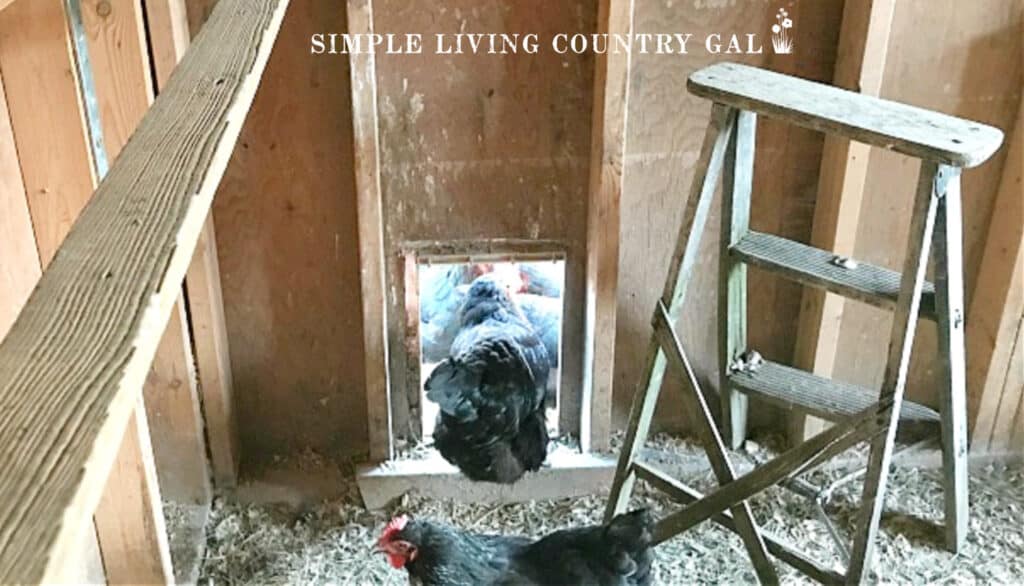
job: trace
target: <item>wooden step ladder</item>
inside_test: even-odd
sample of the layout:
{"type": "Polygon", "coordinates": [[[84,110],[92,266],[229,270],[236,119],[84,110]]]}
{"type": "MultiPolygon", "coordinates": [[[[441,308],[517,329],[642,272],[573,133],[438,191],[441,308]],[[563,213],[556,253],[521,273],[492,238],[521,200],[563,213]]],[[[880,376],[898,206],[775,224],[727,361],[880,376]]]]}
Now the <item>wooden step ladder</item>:
{"type": "Polygon", "coordinates": [[[812,578],[825,583],[862,583],[872,557],[898,425],[902,421],[940,429],[944,469],[946,542],[954,553],[963,545],[968,521],[961,240],[960,171],[986,161],[1002,143],[1002,131],[982,124],[743,65],[722,63],[697,71],[688,80],[689,91],[714,103],[662,298],[655,307],[643,383],[636,393],[606,512],[606,520],[626,509],[637,477],[687,506],[657,522],[654,541],[662,542],[709,518],[740,534],[762,584],[779,582],[768,552],[812,578]],[[861,263],[749,228],[757,114],[919,158],[922,162],[902,274],[861,263]],[[762,359],[746,345],[746,267],[749,263],[785,277],[894,311],[887,363],[881,392],[833,381],[762,359]],[[870,441],[870,453],[850,562],[844,575],[832,570],[790,544],[759,529],[746,500],[774,484],[795,481],[796,477],[862,441],[870,441]],[[719,355],[723,433],[718,428],[674,329],[696,261],[702,232],[720,175],[723,181],[719,308],[719,355]],[[684,402],[720,487],[706,496],[639,460],[668,363],[689,382],[684,402]],[[795,407],[836,423],[832,427],[739,477],[726,454],[726,443],[737,448],[745,439],[748,395],[787,408],[795,407]],[[919,316],[938,321],[941,404],[939,412],[903,399],[916,322],[919,316]],[[925,281],[930,245],[934,245],[935,284],[925,281]]]}

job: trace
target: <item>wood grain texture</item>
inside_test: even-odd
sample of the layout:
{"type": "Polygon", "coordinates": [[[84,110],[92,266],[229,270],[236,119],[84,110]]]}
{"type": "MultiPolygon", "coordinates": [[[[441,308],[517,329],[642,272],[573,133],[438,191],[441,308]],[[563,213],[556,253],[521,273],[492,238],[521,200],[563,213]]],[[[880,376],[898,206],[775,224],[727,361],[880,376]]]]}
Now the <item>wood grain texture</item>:
{"type": "MultiPolygon", "coordinates": [[[[932,241],[938,202],[940,181],[948,181],[951,168],[930,162],[922,162],[906,246],[906,257],[901,275],[901,291],[893,316],[887,361],[877,409],[879,416],[878,428],[883,432],[873,437],[862,494],[862,498],[846,580],[846,584],[860,584],[870,573],[878,527],[884,506],[888,478],[902,403],[909,371],[911,352],[917,327],[917,317],[932,241]]],[[[833,428],[822,432],[819,436],[833,432],[833,428]]]]}
{"type": "MultiPolygon", "coordinates": [[[[810,243],[815,247],[848,257],[853,257],[867,174],[870,150],[868,145],[832,135],[825,136],[810,243]]],[[[877,97],[881,90],[896,0],[868,0],[844,3],[842,26],[838,43],[833,86],[877,97]]],[[[798,367],[824,377],[831,377],[836,359],[845,300],[842,296],[806,287],[803,292],[793,362],[798,367]]],[[[788,432],[791,442],[797,442],[812,436],[823,428],[825,422],[808,418],[796,411],[789,418],[788,432]]]]}
{"type": "Polygon", "coordinates": [[[166,527],[152,444],[145,415],[145,408],[140,400],[128,424],[124,438],[107,482],[107,487],[96,508],[95,523],[108,584],[173,584],[173,574],[166,527]]]}
{"type": "MultiPolygon", "coordinates": [[[[156,464],[163,495],[171,500],[190,503],[207,502],[211,495],[203,425],[198,413],[197,381],[192,353],[192,344],[187,327],[184,298],[180,296],[159,346],[144,389],[145,402],[149,416],[149,427],[154,440],[156,464]]],[[[107,161],[115,161],[153,102],[154,96],[141,0],[82,0],[80,7],[83,31],[85,35],[107,161]]]]}
{"type": "Polygon", "coordinates": [[[153,101],[153,89],[141,0],[81,0],[80,8],[100,117],[107,159],[114,161],[153,101]]]}
{"type": "Polygon", "coordinates": [[[173,71],[189,46],[190,34],[185,0],[145,0],[147,29],[150,46],[150,54],[157,85],[160,88],[165,87],[173,71]]]}
{"type": "Polygon", "coordinates": [[[41,273],[39,258],[26,198],[25,186],[23,181],[3,83],[0,78],[0,232],[3,236],[4,245],[0,249],[0,341],[4,337],[31,292],[41,273]]]}
{"type": "Polygon", "coordinates": [[[201,32],[202,28],[211,15],[214,8],[219,0],[184,0],[186,7],[187,22],[193,39],[201,32]]]}
{"type": "MultiPolygon", "coordinates": [[[[0,582],[60,581],[70,569],[64,561],[73,559],[112,465],[161,333],[168,321],[201,226],[269,54],[288,2],[225,0],[225,9],[215,12],[209,27],[216,32],[197,44],[174,83],[155,104],[71,231],[0,348],[0,404],[4,405],[0,442],[7,447],[0,463],[7,472],[0,481],[0,582]]],[[[12,13],[8,9],[0,17],[6,23],[12,13]]]]}
{"type": "MultiPolygon", "coordinates": [[[[356,185],[358,199],[360,276],[362,299],[365,367],[370,458],[376,462],[393,456],[392,422],[388,365],[389,349],[385,272],[384,220],[381,187],[380,149],[376,65],[374,53],[353,55],[350,66],[356,185]]],[[[354,34],[369,35],[374,33],[374,19],[373,0],[352,0],[347,3],[349,31],[354,34]]],[[[418,353],[417,343],[410,337],[392,339],[397,345],[401,339],[413,341],[411,351],[418,353]]],[[[418,390],[420,376],[410,377],[418,390]]],[[[405,267],[402,275],[411,275],[410,267],[405,267]]],[[[394,380],[407,380],[403,377],[394,380]]]]}
{"type": "Polygon", "coordinates": [[[68,31],[61,0],[39,0],[13,4],[0,13],[0,62],[10,115],[41,262],[45,268],[92,193],[95,180],[79,95],[68,31]]]}
{"type": "MultiPolygon", "coordinates": [[[[630,53],[604,54],[595,56],[594,87],[587,228],[586,285],[586,315],[584,328],[582,406],[590,411],[582,416],[579,437],[583,451],[608,449],[611,431],[620,229],[620,207],[626,146],[630,82],[630,53]]],[[[634,0],[600,0],[597,23],[597,34],[633,35],[634,0]]]]}
{"type": "Polygon", "coordinates": [[[243,474],[254,474],[276,454],[284,456],[310,449],[330,457],[347,457],[367,453],[367,420],[361,304],[357,205],[353,164],[351,97],[347,57],[309,54],[309,38],[314,32],[347,30],[345,10],[336,0],[296,2],[289,10],[267,72],[267,80],[258,93],[214,204],[214,219],[229,347],[243,474]]]}
{"type": "Polygon", "coordinates": [[[204,223],[194,255],[187,272],[186,284],[192,343],[195,353],[195,363],[198,373],[202,412],[201,424],[205,423],[205,431],[211,463],[214,483],[219,489],[236,485],[240,459],[233,377],[231,365],[213,214],[209,214],[204,223]]]}
{"type": "MultiPolygon", "coordinates": [[[[737,112],[715,104],[704,138],[690,191],[669,267],[662,298],[658,300],[651,323],[658,319],[661,307],[667,306],[670,322],[674,321],[680,310],[690,283],[694,276],[693,272],[712,201],[723,168],[725,156],[734,129],[737,112]]],[[[636,478],[632,465],[637,460],[649,433],[664,383],[667,359],[661,343],[651,334],[641,380],[634,392],[627,426],[605,512],[606,522],[627,510],[636,478]]]]}
{"type": "Polygon", "coordinates": [[[1012,421],[1024,394],[1020,381],[1021,373],[1020,356],[1024,351],[1020,341],[1022,322],[1024,318],[1024,101],[1011,137],[999,187],[997,192],[974,295],[967,318],[967,379],[969,420],[971,429],[971,450],[980,452],[1024,449],[1024,444],[1012,442],[1012,433],[997,433],[997,426],[1004,432],[1010,430],[996,424],[1001,417],[1012,421]]]}
{"type": "MultiPolygon", "coordinates": [[[[684,377],[689,388],[685,404],[702,443],[720,488],[716,493],[727,491],[727,487],[736,485],[737,475],[728,458],[725,441],[717,429],[705,395],[684,352],[678,337],[673,329],[668,308],[659,300],[653,323],[654,334],[673,369],[684,377]]],[[[778,583],[777,571],[767,556],[766,547],[750,508],[744,496],[714,510],[705,519],[728,508],[736,521],[738,531],[750,556],[760,583],[769,585],[778,583]]],[[[683,523],[677,523],[678,516],[701,510],[701,506],[693,505],[681,511],[671,514],[658,522],[652,532],[655,544],[687,530],[683,523]]],[[[749,113],[739,113],[736,130],[730,140],[730,152],[737,148],[737,142],[753,142],[754,115],[749,113]]],[[[737,169],[738,175],[749,176],[752,169],[743,170],[737,169]]],[[[734,151],[726,157],[727,163],[736,161],[734,151]]],[[[722,216],[731,222],[731,214],[727,212],[722,216]]]]}
{"type": "MultiPolygon", "coordinates": [[[[220,489],[236,485],[240,459],[233,382],[225,318],[214,222],[211,214],[206,220],[185,280],[188,300],[188,318],[201,395],[202,418],[199,423],[205,423],[206,447],[209,451],[214,482],[220,489]]],[[[146,0],[147,21],[153,66],[157,80],[157,92],[163,89],[191,42],[184,0],[146,0]]]]}
{"type": "MultiPolygon", "coordinates": [[[[759,3],[695,2],[684,5],[656,0],[636,0],[636,33],[674,33],[682,31],[694,33],[687,56],[634,55],[623,198],[621,204],[621,239],[616,346],[614,427],[624,426],[632,394],[643,377],[649,335],[650,309],[663,292],[673,247],[687,203],[686,196],[699,155],[710,108],[707,101],[687,94],[684,81],[693,71],[726,58],[709,54],[698,45],[708,33],[731,31],[761,31],[767,36],[779,6],[759,3]]],[[[806,243],[810,236],[822,140],[816,133],[762,118],[759,122],[751,227],[806,243]]],[[[685,307],[675,324],[698,377],[706,389],[717,391],[718,367],[716,333],[718,210],[714,205],[696,261],[685,307]]],[[[786,5],[797,24],[794,55],[772,55],[768,44],[761,55],[740,56],[745,62],[819,81],[831,81],[843,4],[802,0],[786,5]]],[[[750,345],[769,358],[788,363],[795,338],[794,328],[800,308],[800,286],[753,269],[749,273],[750,290],[758,292],[748,300],[750,345]]],[[[682,390],[677,380],[667,380],[653,428],[679,430],[689,427],[679,399],[682,390]]],[[[751,414],[751,426],[774,425],[773,409],[760,409],[751,414]]]]}
{"type": "Polygon", "coordinates": [[[689,78],[688,89],[696,95],[741,109],[746,109],[822,132],[836,134],[868,144],[926,160],[962,167],[973,167],[985,162],[1001,145],[1003,134],[998,128],[899,103],[857,94],[827,85],[779,75],[768,71],[739,64],[722,63],[695,73],[689,78]]]}
{"type": "MultiPolygon", "coordinates": [[[[886,61],[881,95],[893,99],[980,121],[1009,131],[1019,110],[1022,83],[1021,54],[1024,38],[1021,33],[1022,3],[999,0],[981,0],[967,4],[951,1],[933,3],[901,2],[896,3],[889,51],[893,57],[886,61]],[[956,31],[948,36],[942,31],[956,31]]],[[[905,256],[906,237],[919,164],[909,157],[876,149],[871,153],[854,254],[859,261],[898,270],[905,256]]],[[[891,328],[892,313],[852,302],[845,305],[833,377],[870,388],[879,388],[882,382],[886,334],[891,328]]],[[[996,197],[1008,151],[1004,147],[986,164],[962,175],[965,295],[968,308],[976,295],[985,295],[983,288],[977,285],[980,266],[995,208],[996,197]]],[[[940,396],[936,382],[936,328],[925,321],[919,327],[908,381],[907,398],[937,408],[940,396]]]]}
{"type": "MultiPolygon", "coordinates": [[[[404,340],[404,262],[401,255],[404,242],[426,240],[538,239],[558,242],[566,252],[562,352],[565,362],[560,369],[559,430],[576,433],[580,426],[585,286],[586,231],[594,66],[593,55],[560,55],[542,46],[556,33],[594,32],[596,25],[597,3],[583,0],[538,5],[510,0],[482,4],[472,0],[375,0],[374,23],[378,31],[423,34],[427,44],[422,55],[376,55],[386,266],[388,339],[404,340]],[[453,34],[462,31],[496,31],[538,34],[542,47],[536,54],[433,54],[432,45],[435,33],[453,34]]],[[[391,400],[395,436],[414,436],[410,422],[422,417],[417,408],[420,389],[394,384],[403,379],[409,357],[394,346],[389,356],[393,392],[391,400]]]]}

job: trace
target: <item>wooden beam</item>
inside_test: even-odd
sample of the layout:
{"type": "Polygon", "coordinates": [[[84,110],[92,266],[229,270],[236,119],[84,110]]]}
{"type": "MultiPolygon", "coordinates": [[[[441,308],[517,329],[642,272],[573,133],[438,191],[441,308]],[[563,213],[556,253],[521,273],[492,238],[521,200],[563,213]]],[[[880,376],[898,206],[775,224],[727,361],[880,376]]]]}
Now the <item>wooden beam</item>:
{"type": "MultiPolygon", "coordinates": [[[[236,484],[239,464],[239,451],[236,420],[233,405],[233,382],[223,304],[214,222],[212,214],[206,220],[193,258],[186,275],[186,284],[192,340],[198,372],[199,388],[203,398],[201,402],[215,485],[230,488],[236,484]]],[[[185,0],[146,0],[150,40],[158,91],[166,85],[172,72],[185,53],[190,43],[185,0]]]]}
{"type": "MultiPolygon", "coordinates": [[[[385,282],[385,262],[379,157],[380,153],[375,59],[372,52],[351,55],[351,76],[357,206],[363,313],[364,345],[370,458],[377,461],[389,459],[393,454],[390,400],[390,386],[388,370],[387,305],[385,282]]],[[[373,34],[373,0],[347,0],[348,34],[373,34]]]]}
{"type": "Polygon", "coordinates": [[[95,525],[101,549],[108,584],[170,584],[174,582],[166,527],[162,510],[162,503],[149,431],[145,415],[145,409],[140,400],[130,420],[124,438],[107,482],[107,487],[95,511],[95,525]]]}
{"type": "MultiPolygon", "coordinates": [[[[7,472],[0,478],[0,583],[61,581],[70,570],[65,561],[73,559],[113,463],[162,332],[166,326],[213,197],[255,93],[288,4],[287,0],[223,0],[207,25],[209,33],[197,41],[169,86],[155,103],[73,227],[0,348],[0,403],[5,406],[0,424],[0,467],[7,472]]],[[[43,5],[35,2],[12,8],[19,17],[20,7],[43,5]]],[[[10,9],[0,19],[9,25],[10,9]]],[[[10,49],[8,35],[0,48],[10,49]]]]}
{"type": "Polygon", "coordinates": [[[27,202],[25,187],[23,181],[2,78],[0,78],[0,232],[3,236],[4,244],[0,249],[0,341],[5,336],[41,274],[40,263],[27,202]]]}
{"type": "Polygon", "coordinates": [[[76,76],[72,48],[61,0],[35,0],[13,4],[0,14],[0,62],[10,116],[42,266],[47,266],[79,213],[92,194],[95,178],[76,76]]]}
{"type": "Polygon", "coordinates": [[[1024,349],[1018,342],[1024,317],[1024,194],[1024,102],[1022,102],[1004,166],[999,190],[996,196],[984,251],[966,322],[968,411],[971,428],[971,450],[977,453],[1011,449],[1011,434],[1006,434],[1007,427],[998,425],[999,416],[1012,418],[1023,393],[1019,385],[1006,385],[1007,379],[1022,375],[1011,367],[1016,359],[1019,370],[1020,355],[1024,349]]]}
{"type": "MultiPolygon", "coordinates": [[[[179,297],[157,351],[144,391],[150,429],[155,442],[157,470],[164,496],[179,502],[208,502],[211,496],[204,432],[199,410],[191,342],[185,319],[185,298],[179,297]]],[[[141,0],[125,0],[117,3],[106,0],[76,0],[79,5],[82,29],[87,47],[100,127],[108,161],[115,161],[153,102],[154,93],[141,0]]]]}
{"type": "MultiPolygon", "coordinates": [[[[811,239],[811,245],[849,257],[853,256],[867,177],[870,146],[827,134],[824,142],[811,239]]],[[[886,63],[892,22],[896,0],[866,0],[845,3],[833,84],[845,89],[875,96],[879,95],[886,63]]],[[[794,356],[795,366],[827,378],[833,374],[839,342],[844,305],[846,301],[843,297],[812,288],[804,288],[794,356]]],[[[828,424],[823,420],[795,412],[790,417],[789,433],[791,441],[795,443],[815,435],[828,424]]]]}
{"type": "MultiPolygon", "coordinates": [[[[589,411],[581,417],[580,442],[584,451],[608,449],[611,431],[617,303],[620,226],[620,202],[624,179],[624,161],[626,146],[631,59],[628,53],[597,54],[595,62],[587,232],[586,305],[582,399],[582,408],[589,411]]],[[[632,35],[634,16],[634,0],[600,0],[598,12],[598,33],[632,35]]]]}
{"type": "Polygon", "coordinates": [[[187,20],[191,35],[194,39],[198,35],[218,2],[218,0],[185,0],[187,9],[187,20]]]}

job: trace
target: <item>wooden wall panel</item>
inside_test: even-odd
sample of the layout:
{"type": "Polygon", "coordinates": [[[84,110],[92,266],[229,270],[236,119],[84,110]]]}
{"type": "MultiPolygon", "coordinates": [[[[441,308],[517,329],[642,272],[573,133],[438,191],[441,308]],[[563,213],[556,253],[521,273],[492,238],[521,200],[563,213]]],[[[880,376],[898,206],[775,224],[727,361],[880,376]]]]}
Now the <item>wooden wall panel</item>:
{"type": "MultiPolygon", "coordinates": [[[[947,0],[936,2],[898,2],[893,22],[891,46],[881,96],[981,121],[1009,131],[1013,125],[1021,95],[1021,25],[1022,3],[1008,0],[981,0],[969,3],[947,0]]],[[[896,269],[900,268],[906,247],[906,231],[919,164],[899,154],[872,151],[856,249],[856,258],[896,269]]],[[[835,378],[877,388],[883,373],[890,313],[855,303],[848,303],[842,323],[835,378]]],[[[986,164],[963,173],[965,290],[970,304],[1007,151],[1005,147],[986,164]]],[[[936,342],[934,323],[924,322],[919,326],[907,391],[907,398],[935,406],[938,398],[934,382],[936,342]]]]}
{"type": "MultiPolygon", "coordinates": [[[[146,382],[144,396],[163,495],[178,502],[207,502],[210,497],[210,483],[203,426],[198,410],[197,382],[186,318],[183,298],[179,297],[146,382]]],[[[107,160],[113,163],[155,98],[144,26],[142,0],[125,0],[114,3],[103,0],[82,0],[80,6],[83,29],[86,39],[107,160]]]]}
{"type": "Polygon", "coordinates": [[[265,463],[272,454],[285,454],[310,448],[329,454],[360,452],[366,449],[366,419],[359,272],[348,59],[342,56],[310,56],[309,39],[313,32],[345,31],[345,6],[335,0],[296,1],[289,9],[261,86],[213,205],[241,445],[243,466],[265,463]]]}
{"type": "MultiPolygon", "coordinates": [[[[739,61],[822,81],[831,80],[843,3],[803,1],[786,3],[794,23],[795,47],[793,55],[774,55],[767,41],[762,55],[711,55],[700,44],[709,33],[756,33],[768,39],[779,6],[768,3],[699,3],[685,8],[652,0],[637,0],[635,29],[638,33],[693,32],[689,56],[641,55],[634,56],[629,133],[623,194],[618,329],[616,344],[615,425],[623,425],[638,381],[649,334],[651,310],[662,288],[700,144],[710,115],[710,103],[687,95],[685,81],[691,72],[719,60],[739,61]]],[[[809,240],[822,145],[821,135],[768,120],[759,120],[751,228],[805,241],[809,240]]],[[[678,330],[699,380],[709,390],[717,390],[717,244],[719,235],[717,202],[704,234],[699,261],[687,297],[678,330]]],[[[750,345],[769,358],[788,362],[792,356],[800,304],[800,288],[794,284],[751,270],[748,303],[750,345]]],[[[656,426],[682,429],[686,425],[676,377],[668,377],[658,412],[656,426]]],[[[768,419],[754,416],[753,424],[768,419]]]]}
{"type": "Polygon", "coordinates": [[[23,182],[2,79],[0,79],[0,233],[3,239],[3,245],[0,249],[0,340],[4,337],[41,274],[40,261],[36,245],[23,182]]]}
{"type": "Polygon", "coordinates": [[[45,268],[82,208],[91,196],[95,181],[76,78],[69,66],[72,51],[61,0],[35,0],[13,4],[0,13],[0,64],[26,191],[40,257],[45,268]]]}
{"type": "MultiPolygon", "coordinates": [[[[557,240],[567,250],[562,382],[577,388],[568,395],[578,398],[581,375],[586,225],[594,55],[559,55],[550,49],[550,38],[557,33],[594,32],[598,5],[590,0],[538,4],[508,0],[483,3],[470,0],[376,0],[374,21],[378,31],[423,34],[427,45],[422,55],[379,55],[377,61],[382,160],[390,339],[404,340],[404,291],[402,243],[417,240],[467,240],[501,238],[557,240]],[[434,33],[483,32],[538,33],[543,47],[536,55],[492,54],[435,55],[434,33]]],[[[396,435],[416,434],[419,390],[394,385],[392,400],[396,435]]],[[[561,404],[562,428],[574,430],[579,424],[579,404],[561,404]]],[[[390,352],[392,380],[404,380],[405,353],[390,352]]]]}

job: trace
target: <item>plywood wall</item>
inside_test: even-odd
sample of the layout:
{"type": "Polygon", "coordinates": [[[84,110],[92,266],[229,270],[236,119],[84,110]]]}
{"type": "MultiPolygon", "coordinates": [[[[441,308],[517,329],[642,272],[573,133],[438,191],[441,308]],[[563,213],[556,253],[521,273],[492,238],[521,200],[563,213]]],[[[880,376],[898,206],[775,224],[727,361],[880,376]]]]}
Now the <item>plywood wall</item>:
{"type": "Polygon", "coordinates": [[[366,447],[366,414],[363,372],[359,273],[355,207],[350,96],[347,58],[309,55],[309,39],[312,32],[345,31],[345,12],[335,0],[302,0],[291,4],[259,91],[215,201],[214,214],[244,466],[261,463],[273,455],[313,449],[329,454],[360,452],[366,447]]]}
{"type": "MultiPolygon", "coordinates": [[[[1013,126],[1021,96],[1021,16],[1024,4],[1014,0],[983,0],[967,3],[948,0],[939,2],[898,2],[894,16],[889,58],[882,85],[882,96],[981,121],[1009,131],[1013,126]]],[[[856,253],[859,258],[898,270],[903,262],[911,199],[919,164],[904,156],[874,150],[871,156],[856,253]]],[[[848,303],[843,321],[835,377],[870,386],[880,385],[891,318],[890,314],[861,304],[848,303]]],[[[965,291],[969,307],[977,277],[1007,150],[1003,149],[986,164],[963,173],[965,291]]],[[[922,322],[915,345],[907,398],[936,406],[939,392],[935,384],[935,325],[930,322],[922,322]]]]}
{"type": "MultiPolygon", "coordinates": [[[[557,241],[567,250],[564,380],[580,381],[582,351],[583,285],[593,63],[593,55],[559,55],[544,46],[536,55],[435,55],[432,44],[435,33],[482,32],[536,33],[544,44],[555,34],[594,31],[597,5],[589,0],[546,3],[541,11],[535,3],[514,1],[378,0],[373,4],[377,32],[421,33],[429,44],[422,55],[379,55],[377,63],[381,142],[382,189],[389,303],[389,334],[392,340],[404,339],[403,243],[422,240],[537,239],[557,241]]],[[[398,436],[405,433],[403,421],[416,419],[419,392],[397,392],[392,395],[398,436]]],[[[405,367],[405,353],[392,349],[393,384],[405,367]]],[[[578,405],[563,406],[563,413],[578,412],[578,405]]]]}
{"type": "MultiPolygon", "coordinates": [[[[697,46],[686,56],[634,55],[622,214],[618,328],[616,344],[615,424],[624,425],[633,391],[639,380],[653,306],[661,291],[710,110],[709,103],[686,94],[686,76],[702,67],[728,58],[820,81],[831,81],[842,10],[842,1],[783,2],[795,24],[795,49],[792,55],[774,55],[768,45],[762,55],[713,55],[697,46]]],[[[822,138],[814,133],[764,120],[759,121],[751,227],[807,242],[810,236],[822,138]]],[[[636,27],[637,33],[692,32],[697,43],[713,32],[721,35],[756,33],[766,39],[780,5],[773,2],[666,2],[662,0],[636,0],[636,27]]],[[[709,390],[717,390],[717,252],[719,214],[716,201],[702,244],[702,251],[681,317],[680,333],[697,375],[709,390]]],[[[784,362],[791,360],[800,302],[799,287],[751,269],[749,303],[749,344],[767,357],[784,362]]],[[[656,415],[662,428],[685,428],[687,416],[679,403],[678,377],[671,376],[656,415]]]]}
{"type": "MultiPolygon", "coordinates": [[[[366,419],[348,63],[344,56],[309,56],[309,34],[345,31],[344,10],[332,0],[295,0],[214,208],[244,456],[254,462],[308,447],[333,454],[358,454],[366,450],[366,419]]],[[[519,238],[557,240],[568,250],[566,368],[577,380],[580,366],[593,58],[589,55],[435,55],[429,50],[422,55],[378,55],[377,66],[390,337],[403,340],[403,245],[410,241],[519,238]]],[[[768,35],[778,9],[785,6],[796,24],[793,55],[711,55],[698,46],[688,55],[636,55],[633,62],[622,216],[615,372],[615,424],[622,425],[639,376],[654,300],[660,291],[710,107],[685,93],[685,79],[692,71],[718,60],[738,60],[817,80],[831,82],[843,8],[842,0],[636,0],[636,32],[691,32],[699,43],[710,32],[768,35]]],[[[969,4],[948,0],[898,3],[882,95],[1008,128],[1020,98],[1020,3],[1015,0],[984,0],[969,4]]],[[[420,32],[429,42],[435,32],[591,32],[595,26],[596,3],[585,0],[544,4],[504,1],[375,0],[374,11],[377,32],[420,32]]],[[[759,125],[752,227],[802,241],[810,239],[823,137],[763,120],[759,125]]],[[[916,166],[890,153],[873,154],[858,257],[898,268],[916,166]]],[[[717,210],[713,214],[680,329],[699,377],[716,390],[717,210]]],[[[790,364],[792,360],[802,294],[797,286],[751,270],[750,344],[767,357],[790,364]]],[[[837,377],[874,386],[880,380],[888,315],[851,302],[843,328],[837,377]]],[[[974,282],[1003,154],[965,177],[968,294],[974,282]]],[[[911,397],[931,403],[933,327],[925,326],[913,373],[911,397]]],[[[685,428],[676,388],[669,388],[657,413],[661,427],[685,428]]],[[[417,400],[400,391],[392,396],[399,435],[407,435],[417,400]]],[[[783,425],[770,411],[759,410],[755,423],[783,425]]],[[[404,371],[404,353],[392,351],[392,373],[404,371]]],[[[213,2],[194,0],[194,18],[213,2]]]]}

